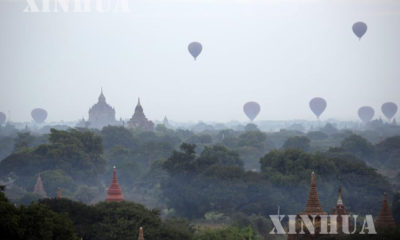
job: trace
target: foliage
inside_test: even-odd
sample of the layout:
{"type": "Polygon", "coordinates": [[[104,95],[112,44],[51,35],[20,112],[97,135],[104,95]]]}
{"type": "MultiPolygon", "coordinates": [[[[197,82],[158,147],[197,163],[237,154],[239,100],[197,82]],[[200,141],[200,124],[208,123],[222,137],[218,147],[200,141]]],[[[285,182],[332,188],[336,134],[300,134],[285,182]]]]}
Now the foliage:
{"type": "Polygon", "coordinates": [[[252,228],[250,227],[240,228],[236,226],[230,226],[220,229],[210,229],[202,231],[199,232],[195,235],[194,240],[253,240],[257,239],[255,234],[252,228]]]}
{"type": "Polygon", "coordinates": [[[310,139],[304,136],[293,136],[295,137],[288,138],[285,142],[283,146],[283,149],[297,149],[301,150],[305,152],[309,151],[310,147],[310,139]]]}
{"type": "Polygon", "coordinates": [[[129,240],[137,237],[139,228],[143,226],[145,239],[166,240],[186,240],[191,239],[191,228],[189,224],[182,220],[171,220],[163,223],[159,216],[159,211],[155,210],[147,210],[144,206],[130,202],[111,203],[101,202],[95,205],[91,206],[65,199],[45,199],[40,202],[56,212],[67,214],[73,222],[76,231],[79,236],[86,240],[129,240]],[[170,228],[173,224],[175,227],[170,228]]]}
{"type": "Polygon", "coordinates": [[[45,206],[41,204],[33,203],[28,206],[22,206],[18,208],[8,202],[4,195],[3,191],[0,191],[0,226],[1,238],[5,240],[23,240],[27,239],[38,240],[73,240],[78,239],[74,232],[73,226],[69,218],[62,214],[58,214],[50,210],[45,206]]]}
{"type": "MultiPolygon", "coordinates": [[[[12,154],[0,163],[0,176],[4,177],[12,173],[18,176],[17,183],[28,189],[38,173],[50,170],[62,170],[65,174],[53,174],[52,180],[58,177],[65,178],[66,174],[70,176],[76,181],[81,182],[89,182],[94,183],[98,175],[104,171],[105,162],[101,155],[103,150],[101,138],[88,131],[82,132],[76,130],[60,131],[52,129],[49,138],[49,144],[44,144],[31,148],[25,148],[23,151],[12,154]]],[[[69,181],[60,179],[57,181],[69,181]]]]}

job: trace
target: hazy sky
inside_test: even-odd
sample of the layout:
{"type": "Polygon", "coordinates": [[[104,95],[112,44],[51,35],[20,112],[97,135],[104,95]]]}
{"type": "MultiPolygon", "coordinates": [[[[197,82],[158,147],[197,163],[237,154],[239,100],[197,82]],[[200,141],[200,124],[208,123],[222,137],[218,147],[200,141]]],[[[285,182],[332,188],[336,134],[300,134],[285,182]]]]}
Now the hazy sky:
{"type": "MultiPolygon", "coordinates": [[[[357,119],[356,111],[362,105],[372,105],[380,116],[380,105],[387,101],[400,102],[400,0],[133,0],[129,1],[130,13],[23,13],[27,0],[0,0],[0,111],[11,114],[12,121],[30,121],[30,111],[39,106],[49,111],[48,121],[70,121],[88,117],[88,109],[96,102],[102,86],[108,103],[116,109],[118,119],[131,117],[139,96],[147,117],[153,120],[161,120],[165,115],[173,121],[212,121],[247,120],[242,111],[243,104],[248,101],[258,101],[262,108],[258,120],[315,119],[307,104],[312,97],[319,96],[327,99],[328,107],[321,119],[357,119]],[[368,24],[368,32],[360,42],[354,35],[351,29],[353,23],[361,20],[368,24]],[[196,62],[192,59],[186,48],[191,41],[200,41],[205,48],[196,62]]],[[[42,0],[34,0],[40,5],[42,0]]]]}

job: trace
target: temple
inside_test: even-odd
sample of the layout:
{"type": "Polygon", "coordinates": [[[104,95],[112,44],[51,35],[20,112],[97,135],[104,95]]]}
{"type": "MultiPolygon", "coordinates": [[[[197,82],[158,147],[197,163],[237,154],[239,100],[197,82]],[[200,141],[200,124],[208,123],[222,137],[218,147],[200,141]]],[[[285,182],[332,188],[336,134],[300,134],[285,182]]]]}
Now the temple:
{"type": "Polygon", "coordinates": [[[34,187],[34,193],[39,195],[44,198],[48,197],[47,196],[47,194],[43,186],[42,179],[41,180],[41,176],[40,173],[37,179],[36,183],[34,187]]]}
{"type": "Polygon", "coordinates": [[[172,126],[170,126],[168,118],[165,116],[163,120],[163,124],[166,128],[170,128],[172,126]]]}
{"type": "Polygon", "coordinates": [[[338,194],[338,198],[336,206],[333,210],[332,213],[332,215],[337,215],[337,231],[340,235],[341,234],[343,233],[342,226],[343,221],[342,216],[345,215],[349,215],[349,214],[344,204],[342,197],[342,190],[341,185],[339,185],[338,194]]]}
{"type": "Polygon", "coordinates": [[[103,93],[103,91],[101,91],[101,93],[98,99],[98,102],[90,108],[89,113],[88,125],[90,128],[94,128],[101,129],[106,126],[110,125],[114,125],[117,123],[115,117],[115,110],[111,106],[106,103],[106,99],[103,93]]]}
{"type": "Polygon", "coordinates": [[[316,179],[315,173],[313,172],[312,171],[311,178],[311,184],[306,205],[306,210],[298,214],[299,215],[327,215],[327,213],[323,211],[321,206],[317,190],[316,179]]]}
{"type": "Polygon", "coordinates": [[[57,199],[61,199],[62,197],[62,192],[61,188],[58,187],[57,190],[57,199]]]}
{"type": "Polygon", "coordinates": [[[141,226],[139,229],[139,233],[138,240],[144,240],[143,228],[141,226]]]}
{"type": "Polygon", "coordinates": [[[153,131],[154,127],[154,123],[153,122],[148,120],[145,115],[143,111],[143,109],[140,102],[140,99],[138,99],[138,102],[134,113],[132,117],[128,122],[128,127],[130,128],[137,129],[145,131],[153,131]]]}
{"type": "Polygon", "coordinates": [[[300,233],[303,227],[306,234],[288,234],[288,240],[301,239],[318,239],[322,236],[319,234],[321,227],[321,219],[319,216],[323,215],[327,215],[327,213],[323,211],[320,202],[317,190],[316,177],[314,172],[312,172],[311,177],[310,191],[309,192],[305,210],[297,214],[296,221],[296,233],[300,233]],[[303,226],[302,221],[300,215],[308,215],[312,222],[312,215],[316,215],[314,224],[315,230],[315,234],[310,234],[307,228],[303,226]]]}
{"type": "Polygon", "coordinates": [[[378,229],[387,228],[395,228],[396,226],[396,224],[393,217],[388,203],[386,193],[384,195],[384,199],[382,205],[381,210],[377,218],[376,219],[375,227],[378,229]]]}
{"type": "Polygon", "coordinates": [[[122,192],[117,180],[116,173],[116,168],[114,165],[113,173],[113,177],[112,182],[107,190],[107,193],[106,202],[119,202],[123,201],[123,197],[122,192]]]}

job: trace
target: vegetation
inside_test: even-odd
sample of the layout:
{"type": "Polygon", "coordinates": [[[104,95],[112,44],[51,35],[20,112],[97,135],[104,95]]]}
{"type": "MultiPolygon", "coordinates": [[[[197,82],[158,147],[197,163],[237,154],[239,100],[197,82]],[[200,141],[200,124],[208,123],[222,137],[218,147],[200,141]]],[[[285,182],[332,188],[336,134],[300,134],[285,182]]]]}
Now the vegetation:
{"type": "Polygon", "coordinates": [[[351,213],[377,215],[380,209],[383,193],[387,192],[393,203],[392,208],[395,219],[400,220],[399,194],[400,184],[399,160],[400,138],[395,136],[379,139],[372,130],[358,131],[338,130],[331,124],[304,134],[299,126],[271,133],[262,132],[256,125],[250,124],[239,130],[228,129],[216,130],[205,124],[198,124],[196,132],[188,130],[172,130],[158,124],[153,132],[143,132],[122,127],[105,127],[101,131],[88,129],[50,130],[49,134],[37,135],[26,131],[22,132],[0,129],[0,153],[6,157],[0,162],[0,181],[7,186],[7,194],[13,203],[25,205],[18,208],[6,200],[11,212],[17,216],[22,215],[27,211],[45,211],[49,219],[66,216],[75,235],[84,239],[135,239],[139,227],[143,225],[147,239],[263,239],[273,227],[267,215],[276,213],[279,207],[281,214],[294,214],[304,210],[312,170],[317,174],[318,193],[324,210],[330,212],[336,204],[338,184],[342,183],[344,203],[351,213]],[[116,204],[104,204],[106,188],[110,184],[113,165],[117,166],[118,179],[127,202],[116,204]],[[48,196],[54,198],[58,188],[62,188],[62,195],[69,199],[43,199],[36,203],[41,197],[31,192],[39,173],[48,196]],[[13,143],[11,149],[6,143],[6,138],[13,143]]]}

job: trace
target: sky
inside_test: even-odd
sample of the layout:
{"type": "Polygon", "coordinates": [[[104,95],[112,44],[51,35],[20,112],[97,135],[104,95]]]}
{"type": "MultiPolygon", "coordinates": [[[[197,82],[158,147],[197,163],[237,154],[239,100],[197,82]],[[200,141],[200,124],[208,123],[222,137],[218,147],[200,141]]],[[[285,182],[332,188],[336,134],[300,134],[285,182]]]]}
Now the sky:
{"type": "MultiPolygon", "coordinates": [[[[129,0],[129,12],[113,12],[99,13],[94,7],[90,13],[58,12],[24,12],[28,0],[0,0],[0,111],[6,113],[12,121],[31,121],[30,110],[40,107],[48,111],[48,121],[72,121],[88,117],[88,110],[96,102],[102,88],[109,104],[115,108],[117,118],[131,118],[139,96],[147,118],[161,121],[165,116],[174,121],[185,122],[210,121],[214,122],[247,121],[243,111],[243,104],[249,101],[256,101],[262,106],[257,120],[272,120],[315,119],[307,104],[314,97],[323,97],[328,101],[328,106],[321,119],[356,120],[358,108],[365,105],[373,106],[377,117],[381,116],[380,107],[384,102],[392,101],[400,105],[400,1],[396,0],[129,0]],[[352,32],[352,24],[358,21],[362,21],[368,24],[368,31],[360,41],[352,32]],[[200,41],[204,50],[195,62],[188,52],[187,47],[191,41],[200,41]]],[[[34,0],[40,7],[43,0],[34,0]]]]}

